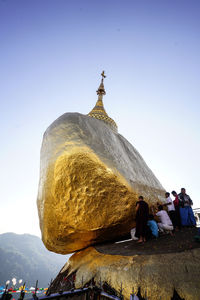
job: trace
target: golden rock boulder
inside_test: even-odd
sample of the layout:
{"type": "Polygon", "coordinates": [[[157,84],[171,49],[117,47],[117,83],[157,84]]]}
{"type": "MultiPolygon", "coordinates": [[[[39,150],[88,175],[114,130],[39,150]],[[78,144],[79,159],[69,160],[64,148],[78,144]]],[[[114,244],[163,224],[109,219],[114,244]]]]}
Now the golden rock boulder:
{"type": "Polygon", "coordinates": [[[164,196],[164,189],[134,147],[122,136],[101,120],[77,113],[66,113],[56,120],[47,130],[44,135],[41,152],[41,160],[40,179],[38,195],[38,209],[43,242],[49,250],[59,253],[67,254],[94,244],[111,239],[129,232],[134,223],[135,211],[135,206],[139,194],[143,195],[148,203],[152,205],[164,196]]]}

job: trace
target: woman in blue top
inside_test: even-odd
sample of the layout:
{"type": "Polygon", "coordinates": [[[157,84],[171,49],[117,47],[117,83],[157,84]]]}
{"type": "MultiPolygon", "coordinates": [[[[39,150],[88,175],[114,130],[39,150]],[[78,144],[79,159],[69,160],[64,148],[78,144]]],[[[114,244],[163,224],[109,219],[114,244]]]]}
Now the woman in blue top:
{"type": "Polygon", "coordinates": [[[154,219],[154,217],[151,213],[149,216],[149,221],[148,219],[147,225],[150,230],[150,238],[153,237],[153,238],[157,238],[158,236],[158,227],[157,223],[154,219]]]}

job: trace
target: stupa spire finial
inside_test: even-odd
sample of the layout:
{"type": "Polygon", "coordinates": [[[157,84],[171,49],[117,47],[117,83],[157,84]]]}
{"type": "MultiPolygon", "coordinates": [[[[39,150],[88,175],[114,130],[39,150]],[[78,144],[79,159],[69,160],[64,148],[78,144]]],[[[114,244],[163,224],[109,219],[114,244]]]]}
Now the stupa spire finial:
{"type": "Polygon", "coordinates": [[[102,100],[104,94],[105,96],[106,94],[106,92],[104,86],[104,78],[106,78],[106,76],[103,70],[101,74],[102,77],[100,85],[97,91],[97,95],[99,95],[99,100],[102,100]]]}
{"type": "Polygon", "coordinates": [[[111,126],[111,128],[117,131],[117,126],[114,120],[109,117],[106,112],[103,105],[103,96],[107,94],[106,93],[104,86],[104,80],[106,77],[104,70],[101,74],[101,76],[102,76],[100,85],[97,91],[98,99],[95,106],[92,110],[88,115],[91,117],[101,120],[111,126]]]}

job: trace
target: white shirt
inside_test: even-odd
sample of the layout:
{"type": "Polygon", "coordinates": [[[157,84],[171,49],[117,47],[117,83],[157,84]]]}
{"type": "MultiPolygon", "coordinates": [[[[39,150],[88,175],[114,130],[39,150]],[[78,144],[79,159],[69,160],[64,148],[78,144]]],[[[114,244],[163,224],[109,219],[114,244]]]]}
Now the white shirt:
{"type": "Polygon", "coordinates": [[[161,223],[164,224],[168,225],[172,225],[172,223],[166,211],[162,210],[160,212],[159,210],[156,214],[156,216],[158,216],[160,220],[161,223]]]}
{"type": "Polygon", "coordinates": [[[167,203],[172,203],[169,205],[167,205],[168,211],[170,211],[174,210],[175,211],[174,203],[173,202],[171,198],[170,197],[170,196],[166,199],[167,203]]]}

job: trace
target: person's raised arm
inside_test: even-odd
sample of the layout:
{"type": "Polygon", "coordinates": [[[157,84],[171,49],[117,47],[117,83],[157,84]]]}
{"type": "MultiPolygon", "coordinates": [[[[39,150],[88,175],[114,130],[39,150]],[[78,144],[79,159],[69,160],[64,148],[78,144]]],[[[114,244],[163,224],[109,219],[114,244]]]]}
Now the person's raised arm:
{"type": "Polygon", "coordinates": [[[136,206],[136,213],[138,211],[139,207],[139,203],[137,203],[136,206]]]}

